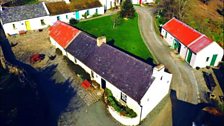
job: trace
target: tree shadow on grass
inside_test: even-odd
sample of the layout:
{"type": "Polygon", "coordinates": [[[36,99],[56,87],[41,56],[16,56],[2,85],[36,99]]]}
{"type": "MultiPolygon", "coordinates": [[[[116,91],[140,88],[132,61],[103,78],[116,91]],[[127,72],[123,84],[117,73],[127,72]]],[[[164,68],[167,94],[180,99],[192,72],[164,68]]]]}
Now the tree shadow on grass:
{"type": "Polygon", "coordinates": [[[212,105],[207,103],[192,104],[187,102],[183,101],[177,99],[176,92],[175,90],[171,90],[170,97],[171,95],[172,111],[172,118],[173,126],[192,126],[193,122],[197,125],[195,126],[202,126],[203,124],[207,126],[223,126],[224,122],[223,122],[224,117],[222,116],[216,116],[212,115],[207,112],[203,111],[202,109],[206,107],[212,107],[212,105]]]}
{"type": "Polygon", "coordinates": [[[7,125],[30,126],[56,126],[60,117],[61,113],[65,111],[73,111],[79,108],[81,105],[77,99],[77,103],[68,110],[67,107],[69,106],[70,100],[77,97],[76,89],[71,86],[72,80],[68,79],[61,83],[58,83],[52,78],[56,71],[57,65],[52,65],[42,69],[38,70],[35,69],[31,66],[17,60],[13,52],[7,39],[1,36],[1,40],[0,44],[6,61],[14,66],[16,66],[24,71],[24,75],[22,79],[18,76],[12,75],[12,79],[8,81],[10,87],[6,86],[6,87],[0,90],[0,119],[1,125],[7,125]]]}

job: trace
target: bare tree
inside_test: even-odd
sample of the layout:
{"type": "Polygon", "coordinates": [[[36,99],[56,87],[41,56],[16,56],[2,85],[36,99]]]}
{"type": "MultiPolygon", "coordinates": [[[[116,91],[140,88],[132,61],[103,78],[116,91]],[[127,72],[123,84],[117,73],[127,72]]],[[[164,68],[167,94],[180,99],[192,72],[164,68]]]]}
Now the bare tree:
{"type": "Polygon", "coordinates": [[[177,11],[178,16],[176,16],[180,19],[184,19],[183,18],[185,15],[186,10],[188,6],[187,6],[189,2],[189,0],[176,0],[176,2],[178,6],[178,13],[177,11]]]}

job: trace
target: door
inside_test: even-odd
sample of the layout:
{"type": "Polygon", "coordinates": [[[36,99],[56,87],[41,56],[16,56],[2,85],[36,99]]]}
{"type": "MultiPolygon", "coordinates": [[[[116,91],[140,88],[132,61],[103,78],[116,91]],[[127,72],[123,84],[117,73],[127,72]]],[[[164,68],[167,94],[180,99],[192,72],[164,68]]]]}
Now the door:
{"type": "Polygon", "coordinates": [[[79,20],[80,19],[79,15],[79,11],[76,11],[76,19],[79,20]]]}
{"type": "Polygon", "coordinates": [[[27,30],[31,30],[30,22],[29,21],[25,21],[26,28],[27,30]]]}
{"type": "Polygon", "coordinates": [[[191,59],[192,55],[192,53],[189,49],[188,51],[187,62],[190,64],[191,59]]]}
{"type": "Polygon", "coordinates": [[[103,79],[101,79],[101,88],[105,89],[106,87],[106,81],[103,79]]]}
{"type": "Polygon", "coordinates": [[[165,38],[167,38],[167,32],[165,32],[165,38]]]}
{"type": "Polygon", "coordinates": [[[210,66],[214,66],[215,62],[217,58],[217,54],[213,55],[210,65],[210,66]]]}
{"type": "Polygon", "coordinates": [[[175,50],[179,51],[177,52],[180,53],[180,51],[181,45],[178,40],[174,39],[174,45],[173,45],[175,50]]]}

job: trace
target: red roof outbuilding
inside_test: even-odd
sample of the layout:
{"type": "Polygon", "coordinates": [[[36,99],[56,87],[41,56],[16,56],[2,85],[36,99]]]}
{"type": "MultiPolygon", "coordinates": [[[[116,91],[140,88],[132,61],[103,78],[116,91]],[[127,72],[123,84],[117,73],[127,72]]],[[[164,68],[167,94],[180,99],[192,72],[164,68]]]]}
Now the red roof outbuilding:
{"type": "Polygon", "coordinates": [[[55,24],[49,28],[50,33],[50,37],[52,37],[58,44],[64,48],[66,48],[74,38],[76,35],[77,34],[79,33],[79,30],[63,22],[59,21],[55,22],[57,23],[53,23],[55,24]]]}
{"type": "Polygon", "coordinates": [[[192,44],[189,46],[190,50],[194,52],[195,53],[197,53],[204,48],[213,42],[212,40],[207,37],[203,35],[204,36],[202,36],[198,39],[192,44]]]}
{"type": "Polygon", "coordinates": [[[164,29],[173,36],[177,39],[183,44],[186,46],[187,46],[193,42],[195,40],[202,35],[202,34],[192,28],[184,23],[175,18],[173,18],[165,24],[163,25],[163,29],[164,29]]]}

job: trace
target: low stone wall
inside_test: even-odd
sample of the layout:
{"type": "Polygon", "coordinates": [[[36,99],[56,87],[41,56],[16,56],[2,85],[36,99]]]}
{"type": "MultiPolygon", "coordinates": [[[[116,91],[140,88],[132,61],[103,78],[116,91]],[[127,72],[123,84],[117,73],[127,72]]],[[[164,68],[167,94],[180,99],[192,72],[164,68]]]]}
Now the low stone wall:
{"type": "Polygon", "coordinates": [[[131,126],[135,126],[139,124],[140,122],[138,121],[140,121],[138,117],[140,116],[138,116],[134,118],[125,117],[121,115],[112,108],[113,107],[108,106],[108,110],[113,117],[114,118],[119,122],[124,125],[131,126]]]}

